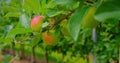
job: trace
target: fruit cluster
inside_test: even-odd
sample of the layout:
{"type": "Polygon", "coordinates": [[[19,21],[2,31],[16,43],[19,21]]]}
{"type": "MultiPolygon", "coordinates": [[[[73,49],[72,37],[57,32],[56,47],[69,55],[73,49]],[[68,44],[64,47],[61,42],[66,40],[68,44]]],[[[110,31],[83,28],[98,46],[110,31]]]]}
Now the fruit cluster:
{"type": "MultiPolygon", "coordinates": [[[[54,45],[58,42],[58,38],[55,34],[54,30],[48,32],[46,31],[42,33],[42,38],[45,44],[48,45],[54,45]]],[[[36,16],[32,18],[31,23],[31,29],[36,32],[38,32],[42,29],[41,28],[44,18],[44,16],[36,16]]]]}

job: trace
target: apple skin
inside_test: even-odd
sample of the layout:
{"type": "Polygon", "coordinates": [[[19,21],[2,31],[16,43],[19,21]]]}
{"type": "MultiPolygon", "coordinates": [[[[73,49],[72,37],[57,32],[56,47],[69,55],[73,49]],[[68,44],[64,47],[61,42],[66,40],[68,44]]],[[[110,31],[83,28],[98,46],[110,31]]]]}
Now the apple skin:
{"type": "Polygon", "coordinates": [[[98,27],[96,26],[100,23],[94,18],[94,15],[97,9],[96,7],[90,7],[90,8],[86,14],[86,15],[83,19],[83,25],[88,28],[93,28],[98,27]]]}
{"type": "Polygon", "coordinates": [[[39,31],[43,22],[44,16],[36,16],[31,19],[31,23],[30,26],[33,31],[39,31]]]}
{"type": "Polygon", "coordinates": [[[55,34],[54,32],[43,32],[42,34],[42,38],[44,42],[46,45],[51,45],[49,46],[53,45],[56,45],[59,40],[59,39],[55,34]]]}
{"type": "Polygon", "coordinates": [[[66,19],[62,21],[60,25],[61,25],[61,31],[64,36],[64,37],[69,38],[71,38],[71,36],[68,29],[68,19],[67,21],[66,19]]]}

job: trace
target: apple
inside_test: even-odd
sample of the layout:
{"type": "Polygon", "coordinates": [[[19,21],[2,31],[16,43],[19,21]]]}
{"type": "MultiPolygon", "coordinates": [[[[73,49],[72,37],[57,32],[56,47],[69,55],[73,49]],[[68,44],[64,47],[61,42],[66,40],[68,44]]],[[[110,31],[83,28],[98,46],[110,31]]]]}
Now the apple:
{"type": "Polygon", "coordinates": [[[43,22],[44,16],[39,16],[41,15],[37,16],[36,16],[31,19],[31,23],[30,26],[32,30],[36,31],[40,31],[41,26],[43,22]]]}
{"type": "Polygon", "coordinates": [[[59,40],[58,36],[56,35],[55,34],[53,30],[52,32],[50,31],[48,32],[43,32],[42,34],[42,38],[45,44],[48,45],[55,45],[59,40]]]}
{"type": "Polygon", "coordinates": [[[83,25],[88,28],[95,28],[99,23],[94,17],[94,15],[97,9],[96,7],[90,7],[88,11],[86,13],[85,17],[83,19],[83,25]]]}
{"type": "Polygon", "coordinates": [[[68,29],[68,19],[67,21],[66,19],[62,21],[60,25],[61,27],[61,31],[64,36],[64,37],[69,38],[71,38],[71,36],[68,29]]]}

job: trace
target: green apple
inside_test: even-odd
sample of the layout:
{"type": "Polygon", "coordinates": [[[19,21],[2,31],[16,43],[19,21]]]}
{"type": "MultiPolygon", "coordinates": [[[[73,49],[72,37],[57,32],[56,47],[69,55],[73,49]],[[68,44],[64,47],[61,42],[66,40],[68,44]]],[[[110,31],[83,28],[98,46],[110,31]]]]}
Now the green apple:
{"type": "Polygon", "coordinates": [[[99,23],[94,17],[94,15],[97,9],[96,7],[90,7],[86,13],[84,18],[83,19],[83,25],[88,28],[95,28],[99,23]]]}

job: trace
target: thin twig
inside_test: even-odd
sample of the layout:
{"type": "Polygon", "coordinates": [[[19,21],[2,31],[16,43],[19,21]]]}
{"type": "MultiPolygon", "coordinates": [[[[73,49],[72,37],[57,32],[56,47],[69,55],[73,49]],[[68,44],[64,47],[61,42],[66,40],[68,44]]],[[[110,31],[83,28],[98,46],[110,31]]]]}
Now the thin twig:
{"type": "MultiPolygon", "coordinates": [[[[47,27],[47,28],[51,29],[57,25],[57,24],[61,23],[64,19],[68,19],[70,15],[71,17],[72,13],[74,13],[75,10],[71,10],[67,15],[64,16],[66,17],[64,17],[59,20],[51,22],[47,27]]],[[[46,31],[48,29],[44,29],[42,32],[46,31]]]]}

